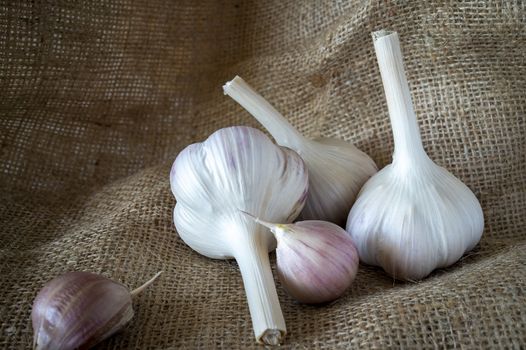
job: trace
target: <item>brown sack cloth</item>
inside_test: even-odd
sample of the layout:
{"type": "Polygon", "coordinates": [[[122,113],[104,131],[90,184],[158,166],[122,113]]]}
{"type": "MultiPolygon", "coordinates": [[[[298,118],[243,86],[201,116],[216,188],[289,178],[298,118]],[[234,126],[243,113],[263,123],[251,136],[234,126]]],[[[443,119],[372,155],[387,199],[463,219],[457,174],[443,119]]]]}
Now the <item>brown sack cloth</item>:
{"type": "Polygon", "coordinates": [[[189,1],[154,0],[4,1],[0,6],[0,349],[29,349],[32,341],[30,314],[33,298],[46,281],[66,271],[81,270],[103,274],[134,288],[162,269],[165,274],[134,301],[136,316],[123,331],[100,344],[96,349],[257,349],[241,279],[236,262],[207,259],[193,251],[181,241],[171,220],[175,201],[169,189],[169,169],[178,152],[189,143],[201,141],[218,128],[239,124],[262,127],[222,91],[221,85],[239,73],[307,136],[330,136],[352,141],[382,167],[390,162],[393,144],[385,99],[370,32],[383,28],[398,31],[423,142],[431,158],[465,182],[480,199],[485,215],[485,232],[479,246],[451,268],[437,271],[418,284],[395,282],[380,269],[362,265],[353,287],[337,302],[323,307],[304,306],[295,302],[276,284],[288,329],[284,349],[411,348],[519,348],[526,343],[526,4],[521,1],[189,1]]]}

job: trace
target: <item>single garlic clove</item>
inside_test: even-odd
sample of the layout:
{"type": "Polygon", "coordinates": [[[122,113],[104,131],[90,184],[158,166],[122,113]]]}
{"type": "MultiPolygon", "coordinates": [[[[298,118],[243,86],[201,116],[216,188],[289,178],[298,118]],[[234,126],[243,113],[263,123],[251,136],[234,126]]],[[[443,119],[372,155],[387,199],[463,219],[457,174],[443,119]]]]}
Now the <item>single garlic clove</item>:
{"type": "Polygon", "coordinates": [[[228,82],[223,86],[224,92],[246,109],[251,114],[267,129],[279,145],[293,149],[302,157],[309,171],[309,192],[304,209],[301,214],[302,219],[308,219],[329,221],[344,226],[349,211],[363,185],[377,170],[375,163],[369,156],[348,142],[333,138],[307,139],[294,128],[279,112],[240,77],[236,76],[233,80],[228,82]]]}
{"type": "Polygon", "coordinates": [[[87,272],[70,272],[57,277],[46,284],[38,294],[34,302],[31,315],[34,333],[33,349],[42,350],[88,349],[118,331],[132,319],[134,313],[132,307],[132,296],[140,292],[157,278],[160,273],[142,286],[130,293],[126,286],[102,276],[87,272]]]}
{"type": "Polygon", "coordinates": [[[314,220],[300,221],[293,224],[274,224],[255,218],[257,222],[269,228],[274,234],[278,243],[276,251],[278,278],[291,296],[301,302],[309,304],[325,303],[339,298],[349,287],[356,276],[359,263],[358,253],[352,240],[345,230],[332,223],[314,220]]]}

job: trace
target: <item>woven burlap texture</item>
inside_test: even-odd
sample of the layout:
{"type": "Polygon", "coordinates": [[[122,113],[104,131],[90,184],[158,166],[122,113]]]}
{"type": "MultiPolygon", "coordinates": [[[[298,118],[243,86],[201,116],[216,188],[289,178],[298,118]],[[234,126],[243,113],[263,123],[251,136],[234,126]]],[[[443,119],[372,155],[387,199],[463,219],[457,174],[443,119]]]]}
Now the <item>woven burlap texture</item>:
{"type": "Polygon", "coordinates": [[[404,348],[519,348],[526,343],[526,149],[526,58],[525,3],[520,1],[337,1],[171,1],[167,0],[5,1],[0,8],[0,349],[28,349],[32,340],[30,316],[32,300],[45,282],[66,271],[83,270],[102,274],[135,288],[161,269],[165,273],[153,286],[134,300],[135,318],[123,331],[99,345],[97,349],[256,349],[241,278],[235,262],[206,259],[182,243],[171,220],[175,201],[169,189],[169,169],[178,152],[189,143],[201,141],[218,128],[237,125],[261,126],[228,97],[223,95],[221,85],[239,73],[306,135],[338,137],[355,143],[382,167],[390,162],[393,144],[385,100],[370,33],[385,28],[398,31],[423,142],[431,158],[465,182],[482,202],[486,225],[481,244],[451,268],[437,271],[420,283],[395,282],[380,269],[362,265],[353,287],[337,302],[320,308],[296,304],[277,282],[277,289],[289,332],[283,349],[404,348]]]}

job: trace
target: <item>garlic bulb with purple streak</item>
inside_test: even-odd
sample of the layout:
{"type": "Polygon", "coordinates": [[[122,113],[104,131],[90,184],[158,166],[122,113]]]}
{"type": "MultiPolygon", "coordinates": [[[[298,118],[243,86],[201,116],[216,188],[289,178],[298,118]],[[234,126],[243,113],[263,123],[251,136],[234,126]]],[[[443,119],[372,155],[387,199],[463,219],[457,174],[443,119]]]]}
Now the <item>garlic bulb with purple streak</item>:
{"type": "Polygon", "coordinates": [[[118,331],[132,319],[134,313],[132,307],[132,296],[138,294],[154,281],[161,273],[156,274],[153,278],[132,292],[125,286],[108,278],[90,272],[70,272],[59,276],[45,284],[35,299],[31,314],[34,333],[33,350],[55,350],[88,349],[118,331]]]}
{"type": "Polygon", "coordinates": [[[269,232],[239,211],[244,210],[278,221],[289,222],[296,218],[303,207],[308,189],[308,173],[303,161],[294,151],[276,146],[265,134],[254,128],[238,126],[221,129],[211,135],[203,142],[190,145],[177,156],[170,175],[171,189],[177,201],[174,211],[174,222],[179,235],[191,248],[208,257],[216,259],[236,258],[243,280],[256,340],[267,345],[278,345],[286,334],[285,322],[279,303],[270,266],[268,252],[275,248],[277,242],[269,232]]]}
{"type": "Polygon", "coordinates": [[[347,290],[355,278],[359,263],[358,253],[348,233],[337,225],[328,222],[315,220],[301,221],[291,224],[278,224],[266,222],[247,213],[257,222],[271,230],[276,238],[278,243],[276,251],[278,276],[282,284],[292,297],[303,303],[312,304],[324,303],[337,299],[347,290]]]}
{"type": "Polygon", "coordinates": [[[344,226],[348,214],[362,185],[378,170],[374,161],[366,154],[350,143],[334,138],[319,138],[312,140],[305,137],[296,130],[276,109],[241,78],[237,75],[233,80],[228,82],[223,86],[224,92],[230,96],[256,118],[269,132],[279,145],[290,148],[297,152],[305,162],[309,172],[309,192],[305,206],[301,214],[301,218],[307,220],[325,220],[344,226]]]}

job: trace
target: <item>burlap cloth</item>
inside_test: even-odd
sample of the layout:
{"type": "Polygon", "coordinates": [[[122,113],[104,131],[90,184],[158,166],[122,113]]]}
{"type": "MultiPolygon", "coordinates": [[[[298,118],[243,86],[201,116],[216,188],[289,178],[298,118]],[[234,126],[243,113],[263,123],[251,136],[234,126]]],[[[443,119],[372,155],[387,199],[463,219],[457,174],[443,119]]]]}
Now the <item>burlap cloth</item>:
{"type": "Polygon", "coordinates": [[[324,2],[310,1],[172,1],[168,0],[14,1],[0,3],[0,349],[28,349],[32,338],[30,314],[32,300],[45,282],[64,271],[83,270],[101,273],[135,288],[161,269],[165,272],[155,285],[135,300],[136,317],[121,333],[102,343],[98,349],[241,349],[256,348],[239,270],[235,262],[210,260],[195,253],[180,240],[172,222],[173,197],[169,189],[168,170],[177,153],[189,143],[201,140],[220,127],[241,124],[259,127],[258,123],[222,92],[221,85],[239,73],[308,136],[336,136],[351,141],[374,158],[380,167],[389,163],[393,144],[386,106],[370,32],[385,27],[399,32],[424,145],[431,158],[464,181],[480,199],[485,215],[486,228],[480,245],[459,263],[416,284],[395,282],[377,268],[362,266],[354,284],[345,297],[326,307],[299,306],[277,286],[289,333],[284,348],[519,348],[526,343],[526,159],[526,64],[525,3],[520,1],[484,2],[476,1],[399,2],[383,1],[324,2]]]}

